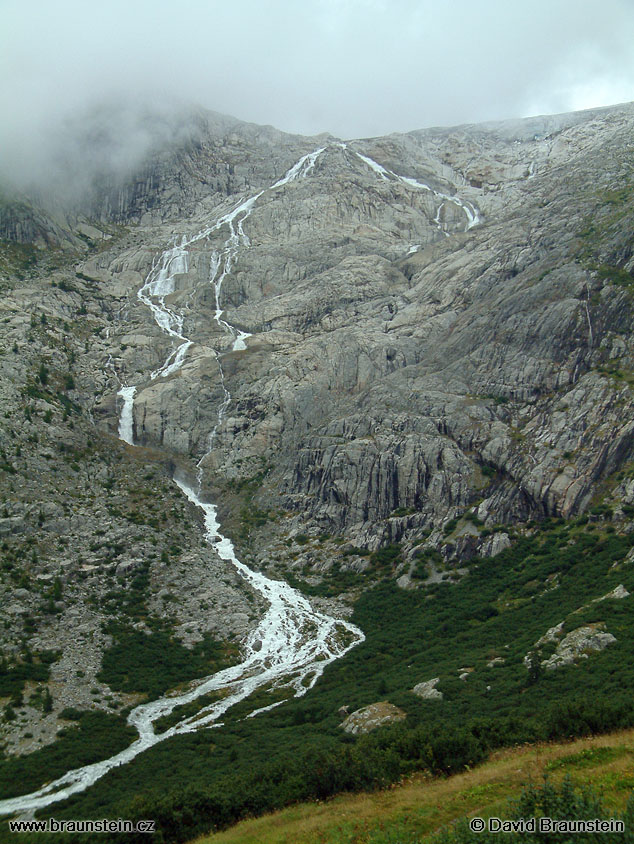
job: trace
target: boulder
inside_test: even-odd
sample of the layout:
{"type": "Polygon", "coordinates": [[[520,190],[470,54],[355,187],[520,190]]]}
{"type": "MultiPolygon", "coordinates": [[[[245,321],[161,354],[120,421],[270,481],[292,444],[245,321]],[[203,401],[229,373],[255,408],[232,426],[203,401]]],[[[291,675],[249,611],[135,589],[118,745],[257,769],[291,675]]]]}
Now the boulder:
{"type": "Polygon", "coordinates": [[[622,585],[624,584],[620,584],[605,595],[601,597],[598,601],[603,601],[609,599],[618,599],[616,600],[624,599],[630,596],[630,592],[622,585]]]}
{"type": "Polygon", "coordinates": [[[355,735],[368,733],[382,726],[402,720],[406,718],[406,713],[402,710],[386,701],[382,701],[369,705],[350,714],[339,726],[346,732],[355,735]]]}
{"type": "Polygon", "coordinates": [[[558,645],[556,651],[549,659],[542,661],[542,667],[547,670],[553,670],[562,666],[572,664],[583,658],[588,658],[589,654],[602,651],[609,645],[617,641],[616,637],[609,633],[602,630],[603,624],[599,623],[580,627],[567,634],[558,645]]]}
{"type": "Polygon", "coordinates": [[[423,699],[427,700],[442,699],[443,697],[443,693],[434,687],[438,684],[440,678],[437,677],[430,680],[419,683],[413,687],[412,692],[423,699]]]}

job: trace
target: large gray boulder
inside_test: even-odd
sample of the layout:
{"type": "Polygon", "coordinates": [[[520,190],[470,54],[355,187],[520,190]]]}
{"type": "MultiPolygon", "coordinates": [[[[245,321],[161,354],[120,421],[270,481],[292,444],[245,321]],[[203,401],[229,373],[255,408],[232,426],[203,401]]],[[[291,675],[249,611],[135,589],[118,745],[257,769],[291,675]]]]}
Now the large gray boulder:
{"type": "Polygon", "coordinates": [[[541,663],[544,669],[551,670],[567,665],[573,664],[582,659],[587,659],[591,654],[599,652],[617,641],[616,637],[602,629],[604,625],[600,623],[579,627],[566,635],[559,643],[555,652],[552,656],[541,663]]]}
{"type": "Polygon", "coordinates": [[[439,700],[443,698],[443,693],[435,687],[441,679],[437,677],[430,680],[419,683],[413,687],[412,692],[421,698],[427,700],[439,700]]]}
{"type": "Polygon", "coordinates": [[[364,707],[348,715],[339,726],[345,731],[354,735],[368,733],[380,727],[406,719],[406,713],[402,710],[386,701],[382,701],[364,707]]]}

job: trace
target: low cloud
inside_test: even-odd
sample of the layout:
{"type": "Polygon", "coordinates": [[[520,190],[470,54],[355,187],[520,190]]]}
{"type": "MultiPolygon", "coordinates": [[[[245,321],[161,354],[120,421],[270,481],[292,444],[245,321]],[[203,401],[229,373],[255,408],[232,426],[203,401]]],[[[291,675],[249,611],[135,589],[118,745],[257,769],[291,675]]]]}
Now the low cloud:
{"type": "Polygon", "coordinates": [[[285,131],[308,134],[326,131],[345,138],[595,106],[634,98],[634,9],[628,0],[536,0],[526,2],[454,0],[449,4],[420,0],[320,0],[306,5],[285,0],[219,2],[215,0],[139,0],[89,4],[75,0],[3,0],[3,41],[0,50],[5,85],[0,97],[3,119],[0,128],[0,177],[23,185],[48,179],[60,190],[75,191],[71,183],[103,167],[122,172],[136,165],[154,144],[177,133],[180,113],[175,103],[195,103],[252,122],[272,124],[285,131]]]}
{"type": "Polygon", "coordinates": [[[60,114],[33,115],[28,132],[23,132],[23,126],[17,126],[15,136],[6,148],[4,184],[36,196],[46,205],[56,203],[69,207],[87,198],[102,180],[111,185],[130,176],[152,152],[193,136],[197,130],[190,109],[169,98],[158,100],[148,96],[139,99],[121,94],[101,98],[95,103],[83,103],[73,110],[60,114]]]}

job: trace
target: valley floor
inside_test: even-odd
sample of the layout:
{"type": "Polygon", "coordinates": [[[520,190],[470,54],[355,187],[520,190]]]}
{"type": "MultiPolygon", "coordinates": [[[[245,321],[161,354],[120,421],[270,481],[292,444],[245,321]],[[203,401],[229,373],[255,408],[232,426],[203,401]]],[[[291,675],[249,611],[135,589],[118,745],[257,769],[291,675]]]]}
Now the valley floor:
{"type": "Polygon", "coordinates": [[[600,736],[589,737],[568,742],[544,743],[499,751],[477,768],[441,780],[418,774],[400,785],[379,792],[340,796],[327,802],[302,804],[252,820],[245,821],[221,833],[197,839],[197,844],[398,844],[413,844],[429,840],[441,828],[465,816],[511,817],[505,810],[508,801],[519,796],[522,786],[529,783],[540,784],[545,774],[555,784],[568,775],[575,784],[591,786],[602,795],[607,808],[618,814],[623,812],[634,787],[634,728],[600,736]]]}

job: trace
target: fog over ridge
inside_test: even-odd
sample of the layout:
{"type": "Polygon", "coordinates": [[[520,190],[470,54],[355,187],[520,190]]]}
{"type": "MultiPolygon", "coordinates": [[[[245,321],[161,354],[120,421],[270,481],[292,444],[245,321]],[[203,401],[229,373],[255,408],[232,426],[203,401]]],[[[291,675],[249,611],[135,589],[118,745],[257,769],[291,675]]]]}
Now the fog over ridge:
{"type": "Polygon", "coordinates": [[[273,0],[265,5],[239,0],[230,7],[215,0],[158,0],[87,5],[76,0],[3,0],[0,52],[5,85],[0,91],[0,179],[24,189],[45,184],[61,198],[81,194],[100,173],[128,174],[151,150],[191,132],[188,102],[247,121],[307,135],[328,132],[344,138],[373,136],[418,129],[574,110],[634,99],[634,6],[627,0],[538,0],[517,2],[456,0],[444,5],[424,0],[323,0],[299,7],[288,0],[273,0]]]}

